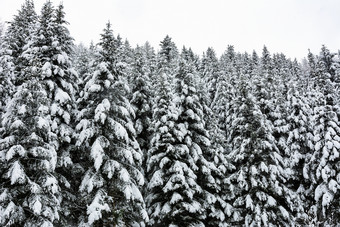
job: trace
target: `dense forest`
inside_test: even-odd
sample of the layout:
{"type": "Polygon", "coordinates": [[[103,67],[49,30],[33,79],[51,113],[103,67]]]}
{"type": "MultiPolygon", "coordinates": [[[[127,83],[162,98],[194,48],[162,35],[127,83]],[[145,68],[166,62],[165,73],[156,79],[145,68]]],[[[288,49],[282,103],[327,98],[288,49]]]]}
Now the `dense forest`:
{"type": "Polygon", "coordinates": [[[304,61],[291,60],[281,53],[271,54],[265,46],[262,53],[238,53],[231,44],[219,58],[211,47],[200,56],[184,46],[180,51],[168,35],[162,40],[157,51],[149,44],[133,47],[114,32],[110,23],[104,25],[99,44],[76,45],[67,27],[63,5],[55,6],[48,0],[37,14],[32,0],[27,0],[5,29],[1,29],[0,70],[0,226],[48,227],[53,226],[169,226],[174,227],[199,226],[215,227],[236,226],[336,226],[340,221],[340,91],[340,52],[334,53],[322,46],[319,54],[308,53],[304,61]]]}

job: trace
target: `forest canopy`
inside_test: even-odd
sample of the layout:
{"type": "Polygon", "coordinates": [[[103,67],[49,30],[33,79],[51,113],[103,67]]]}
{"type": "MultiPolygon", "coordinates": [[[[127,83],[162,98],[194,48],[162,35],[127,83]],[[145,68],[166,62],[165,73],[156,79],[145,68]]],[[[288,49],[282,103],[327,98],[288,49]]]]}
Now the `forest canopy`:
{"type": "Polygon", "coordinates": [[[0,226],[193,226],[334,226],[340,223],[340,121],[340,51],[334,52],[323,46],[318,54],[309,52],[304,62],[288,58],[282,53],[271,54],[265,45],[261,53],[239,53],[230,44],[221,56],[217,56],[214,49],[208,48],[201,56],[187,47],[178,48],[169,35],[160,41],[158,51],[147,42],[143,45],[134,47],[120,37],[110,22],[103,26],[100,41],[89,46],[75,43],[67,27],[63,5],[55,6],[48,0],[39,13],[35,12],[33,0],[26,0],[6,29],[0,28],[0,226]]]}

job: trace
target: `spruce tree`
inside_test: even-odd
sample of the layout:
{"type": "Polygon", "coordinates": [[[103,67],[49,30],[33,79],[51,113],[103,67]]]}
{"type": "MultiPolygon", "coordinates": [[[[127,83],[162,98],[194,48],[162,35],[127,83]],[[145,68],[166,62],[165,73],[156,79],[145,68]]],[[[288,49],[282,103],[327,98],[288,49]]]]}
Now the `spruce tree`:
{"type": "Polygon", "coordinates": [[[42,6],[41,14],[38,19],[38,24],[30,39],[22,58],[28,62],[33,59],[39,62],[43,69],[42,80],[47,84],[46,91],[50,100],[51,100],[48,114],[52,122],[51,129],[57,136],[57,141],[56,148],[58,160],[56,172],[60,187],[62,188],[62,209],[60,223],[64,225],[71,219],[77,219],[73,216],[72,207],[75,200],[75,195],[72,172],[73,166],[72,148],[74,132],[72,122],[74,122],[73,112],[75,105],[74,95],[75,91],[73,84],[76,78],[76,74],[72,67],[72,64],[70,59],[73,47],[73,39],[70,35],[66,27],[65,14],[63,10],[63,6],[59,5],[57,9],[53,7],[52,3],[48,1],[42,6]]]}
{"type": "Polygon", "coordinates": [[[151,149],[149,150],[147,171],[149,177],[147,202],[150,219],[150,226],[172,225],[176,226],[203,225],[202,220],[203,208],[200,203],[201,199],[199,196],[202,191],[201,187],[197,183],[197,159],[199,158],[197,152],[189,149],[188,145],[189,141],[187,127],[184,123],[177,122],[180,113],[174,101],[174,95],[171,91],[171,88],[166,74],[162,74],[159,81],[159,85],[157,90],[153,118],[154,134],[151,143],[151,149]]]}
{"type": "Polygon", "coordinates": [[[18,12],[14,17],[13,21],[9,22],[9,25],[5,32],[3,24],[1,24],[0,53],[0,113],[4,112],[5,104],[14,93],[15,91],[15,84],[21,80],[21,74],[24,70],[25,66],[25,62],[20,58],[24,50],[25,45],[27,45],[28,40],[34,28],[37,21],[37,16],[34,7],[33,1],[29,0],[25,0],[25,1],[21,8],[18,12]]]}
{"type": "Polygon", "coordinates": [[[201,63],[200,72],[203,79],[207,84],[207,88],[209,92],[209,101],[211,102],[215,96],[217,89],[218,85],[217,84],[219,75],[218,60],[216,56],[215,52],[212,48],[208,48],[206,52],[203,55],[202,61],[201,63]]]}
{"type": "Polygon", "coordinates": [[[140,189],[144,182],[143,174],[140,170],[142,159],[142,155],[136,137],[136,133],[133,124],[134,111],[126,97],[128,89],[119,70],[117,56],[116,41],[109,22],[101,36],[99,57],[96,63],[96,67],[91,79],[86,83],[81,103],[81,107],[78,117],[78,123],[76,128],[78,132],[79,161],[85,171],[80,186],[80,199],[86,211],[80,216],[80,224],[85,226],[92,225],[97,226],[118,225],[131,225],[148,219],[140,189]]]}
{"type": "Polygon", "coordinates": [[[11,78],[13,85],[20,85],[25,79],[21,78],[25,76],[24,72],[26,65],[25,60],[21,57],[24,51],[24,48],[27,44],[29,39],[31,38],[32,32],[35,28],[38,18],[38,17],[35,11],[34,4],[32,0],[25,0],[24,4],[22,5],[20,10],[19,10],[17,15],[15,15],[13,21],[9,24],[4,41],[8,45],[7,48],[13,60],[14,67],[13,78],[11,78]]]}
{"type": "Polygon", "coordinates": [[[318,98],[315,104],[313,118],[314,116],[314,148],[312,156],[305,169],[309,174],[309,179],[314,187],[314,194],[315,204],[312,208],[314,212],[312,218],[314,218],[313,223],[318,224],[323,223],[333,225],[339,222],[339,215],[336,208],[340,206],[338,196],[339,192],[339,152],[340,136],[339,138],[340,129],[338,117],[339,110],[336,101],[337,97],[334,68],[332,62],[333,57],[327,48],[323,46],[321,50],[320,54],[314,63],[311,76],[313,77],[315,92],[318,98]]]}
{"type": "Polygon", "coordinates": [[[294,213],[301,209],[298,199],[293,191],[286,186],[287,174],[284,164],[284,159],[280,154],[274,138],[272,134],[273,126],[262,112],[256,101],[255,97],[251,94],[248,83],[242,80],[238,87],[239,93],[237,97],[231,104],[232,111],[231,124],[227,137],[227,141],[230,145],[231,150],[227,159],[237,168],[230,173],[227,179],[230,185],[229,190],[230,190],[229,201],[232,205],[230,222],[233,226],[254,225],[258,226],[283,225],[294,225],[295,221],[294,213]]]}
{"type": "Polygon", "coordinates": [[[40,61],[33,57],[30,62],[25,71],[25,81],[18,87],[16,92],[11,99],[2,120],[5,131],[0,142],[0,174],[1,178],[0,191],[1,198],[0,203],[0,224],[3,226],[52,226],[59,218],[61,193],[57,178],[55,171],[57,164],[58,136],[53,132],[53,122],[50,113],[51,99],[47,90],[49,84],[42,79],[42,75],[47,73],[40,61]]]}

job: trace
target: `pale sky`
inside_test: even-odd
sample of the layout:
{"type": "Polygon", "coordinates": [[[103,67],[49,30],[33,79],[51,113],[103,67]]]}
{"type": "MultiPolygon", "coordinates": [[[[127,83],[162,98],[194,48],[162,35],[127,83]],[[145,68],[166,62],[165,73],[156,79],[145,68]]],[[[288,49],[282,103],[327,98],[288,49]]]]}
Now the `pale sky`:
{"type": "MultiPolygon", "coordinates": [[[[143,44],[148,41],[158,50],[160,41],[168,34],[176,44],[179,49],[184,45],[192,48],[195,53],[201,54],[209,47],[213,47],[219,56],[226,50],[227,45],[234,45],[236,51],[251,53],[255,49],[260,55],[265,44],[271,53],[282,52],[291,58],[295,57],[299,60],[307,55],[309,48],[314,53],[318,54],[322,44],[326,45],[330,50],[334,52],[340,49],[340,0],[334,0],[63,0],[67,20],[70,24],[68,28],[77,43],[81,42],[87,45],[92,40],[96,43],[99,39],[103,29],[109,20],[112,24],[115,35],[120,34],[123,39],[127,38],[133,47],[137,44],[143,44]]],[[[0,0],[0,20],[9,21],[21,6],[24,0],[0,0]]],[[[36,11],[40,13],[41,6],[46,0],[35,0],[36,11]]],[[[51,0],[56,5],[60,4],[61,0],[51,0]]]]}

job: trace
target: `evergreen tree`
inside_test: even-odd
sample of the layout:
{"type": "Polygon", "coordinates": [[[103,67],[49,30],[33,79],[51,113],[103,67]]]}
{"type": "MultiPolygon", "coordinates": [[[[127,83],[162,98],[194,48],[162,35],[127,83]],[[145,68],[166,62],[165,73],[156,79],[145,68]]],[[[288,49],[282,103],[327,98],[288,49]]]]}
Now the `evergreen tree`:
{"type": "Polygon", "coordinates": [[[210,102],[212,101],[216,94],[218,85],[217,84],[219,75],[218,60],[216,56],[215,52],[212,48],[208,48],[206,52],[206,53],[203,54],[203,56],[200,69],[201,74],[204,80],[207,84],[207,88],[209,92],[209,98],[210,102]]]}
{"type": "Polygon", "coordinates": [[[42,75],[46,74],[46,70],[43,66],[40,61],[35,58],[31,60],[29,65],[26,70],[25,81],[18,88],[8,105],[2,121],[5,130],[2,138],[0,141],[0,198],[0,225],[5,226],[52,226],[59,218],[61,193],[55,171],[57,164],[58,136],[53,132],[53,122],[50,113],[51,99],[47,91],[49,84],[42,79],[42,75]]]}
{"type": "Polygon", "coordinates": [[[157,90],[153,119],[153,123],[155,130],[151,144],[148,157],[149,157],[147,170],[150,177],[148,187],[149,193],[147,197],[150,219],[150,226],[154,226],[173,225],[178,226],[203,225],[202,221],[203,209],[200,196],[202,189],[197,183],[197,161],[199,157],[198,151],[192,149],[188,135],[187,125],[183,122],[178,122],[180,111],[176,106],[174,100],[174,95],[171,91],[171,88],[166,74],[162,74],[160,78],[159,86],[157,90]]]}
{"type": "Polygon", "coordinates": [[[145,164],[147,153],[148,148],[149,150],[150,138],[152,131],[151,127],[152,107],[153,92],[151,86],[151,79],[150,77],[151,71],[147,64],[148,64],[142,48],[137,47],[135,51],[135,57],[133,65],[134,72],[133,73],[134,78],[131,82],[132,92],[132,96],[131,103],[135,111],[136,116],[135,121],[135,125],[137,136],[137,140],[140,146],[143,153],[144,160],[144,164],[145,164]]]}
{"type": "Polygon", "coordinates": [[[25,60],[21,57],[24,51],[24,47],[27,45],[29,39],[32,34],[32,32],[35,28],[38,18],[38,17],[35,11],[34,4],[32,0],[25,0],[24,4],[22,5],[20,10],[19,10],[17,15],[15,15],[13,21],[9,23],[4,41],[7,45],[7,53],[11,55],[13,62],[14,66],[13,73],[12,83],[16,85],[20,85],[25,79],[21,78],[27,73],[24,72],[26,65],[25,60]]]}
{"type": "Polygon", "coordinates": [[[74,68],[78,75],[77,80],[77,89],[78,89],[75,96],[76,96],[76,100],[80,98],[83,94],[83,90],[86,83],[91,77],[93,71],[96,51],[94,46],[93,45],[88,48],[83,45],[84,44],[80,44],[76,46],[75,46],[72,57],[72,63],[74,67],[74,68]]]}
{"type": "Polygon", "coordinates": [[[33,59],[39,62],[43,69],[42,79],[47,84],[46,91],[51,102],[49,107],[50,111],[49,114],[52,122],[51,129],[57,136],[57,141],[56,148],[58,159],[56,171],[60,187],[62,188],[62,209],[60,223],[65,224],[69,219],[76,219],[72,211],[73,204],[76,198],[74,188],[72,181],[74,177],[72,173],[73,163],[72,151],[73,143],[72,138],[74,134],[73,129],[73,111],[75,107],[74,95],[75,91],[73,84],[76,78],[76,74],[72,67],[70,57],[72,53],[73,45],[73,41],[66,27],[67,23],[64,19],[65,15],[62,4],[55,10],[52,3],[48,1],[43,5],[36,30],[33,32],[29,42],[22,58],[29,62],[33,59]],[[69,215],[74,217],[68,217],[69,215]]]}
{"type": "Polygon", "coordinates": [[[306,171],[310,174],[308,178],[312,183],[314,187],[314,194],[315,204],[312,208],[314,212],[312,217],[314,218],[313,223],[317,224],[326,223],[332,225],[339,222],[339,215],[336,208],[340,205],[338,197],[339,191],[339,155],[340,139],[339,137],[340,129],[338,117],[338,106],[335,102],[337,94],[334,75],[335,73],[332,63],[333,56],[326,47],[323,46],[312,71],[312,76],[314,80],[314,86],[318,99],[314,108],[314,151],[310,161],[306,167],[306,171]]]}
{"type": "Polygon", "coordinates": [[[178,59],[179,57],[178,50],[175,44],[169,36],[167,35],[160,44],[161,49],[160,50],[158,54],[158,68],[163,70],[163,71],[169,75],[172,73],[174,76],[178,63],[178,59]]]}
{"type": "Polygon", "coordinates": [[[295,212],[301,210],[301,206],[295,193],[285,185],[288,177],[287,169],[285,169],[283,157],[279,153],[274,137],[272,136],[273,126],[271,123],[261,111],[254,97],[250,92],[249,85],[244,80],[239,85],[239,93],[236,99],[232,102],[231,107],[233,110],[232,123],[227,136],[227,143],[229,143],[231,148],[228,159],[236,168],[227,179],[230,185],[229,189],[230,193],[229,200],[232,205],[232,214],[230,220],[233,226],[254,225],[260,226],[277,225],[294,225],[295,221],[295,212]]]}
{"type": "Polygon", "coordinates": [[[225,162],[224,151],[220,144],[215,143],[221,142],[219,136],[221,136],[218,128],[211,122],[206,122],[207,119],[214,120],[213,115],[208,118],[203,115],[206,113],[212,113],[200,98],[202,91],[198,91],[198,87],[200,78],[195,69],[194,62],[191,59],[181,62],[179,72],[176,77],[177,83],[177,93],[179,97],[178,104],[180,108],[180,114],[177,121],[186,126],[187,134],[185,139],[189,141],[186,145],[191,152],[198,155],[199,157],[196,163],[197,167],[193,166],[192,168],[198,177],[197,182],[202,189],[202,205],[205,212],[204,222],[205,226],[227,226],[224,209],[227,205],[223,199],[223,184],[222,180],[227,169],[227,163],[225,162]],[[209,129],[216,135],[209,135],[209,129]],[[213,147],[210,138],[214,139],[213,147]]]}
{"type": "Polygon", "coordinates": [[[24,4],[21,7],[16,16],[15,14],[13,21],[9,23],[6,33],[3,24],[1,24],[0,45],[0,113],[0,117],[5,108],[5,104],[8,100],[15,92],[15,88],[14,84],[20,81],[20,75],[23,71],[25,67],[25,63],[20,58],[24,50],[24,46],[25,46],[37,20],[37,16],[35,12],[34,7],[33,1],[29,0],[25,0],[24,4]]]}
{"type": "Polygon", "coordinates": [[[82,101],[82,108],[78,115],[78,124],[76,128],[79,133],[77,144],[79,147],[80,162],[85,171],[80,187],[81,197],[82,203],[87,206],[86,214],[85,211],[80,218],[80,225],[89,226],[87,225],[102,226],[113,225],[117,224],[124,225],[128,225],[148,219],[140,189],[144,182],[143,176],[140,170],[142,159],[142,154],[136,139],[136,132],[133,125],[134,112],[129,102],[126,97],[127,93],[127,88],[119,70],[116,52],[116,42],[110,24],[108,23],[102,35],[100,45],[100,53],[96,68],[91,79],[86,84],[84,94],[82,101]]]}

